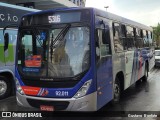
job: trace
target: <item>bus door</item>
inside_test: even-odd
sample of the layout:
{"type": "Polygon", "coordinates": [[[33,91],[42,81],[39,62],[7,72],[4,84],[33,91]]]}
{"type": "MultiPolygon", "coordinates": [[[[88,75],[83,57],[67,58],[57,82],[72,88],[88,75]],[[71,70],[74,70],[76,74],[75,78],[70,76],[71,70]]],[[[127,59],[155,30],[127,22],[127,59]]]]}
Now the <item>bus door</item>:
{"type": "Polygon", "coordinates": [[[134,52],[135,51],[126,51],[125,54],[125,75],[126,79],[125,84],[125,89],[129,87],[133,82],[134,84],[134,79],[132,82],[132,76],[133,78],[132,74],[133,68],[134,52]]]}
{"type": "Polygon", "coordinates": [[[125,89],[129,87],[129,86],[135,82],[134,77],[135,79],[135,72],[136,70],[134,69],[136,68],[135,64],[136,66],[135,62],[137,58],[136,58],[135,53],[135,49],[134,45],[135,47],[134,39],[135,41],[134,37],[134,33],[133,35],[134,28],[129,26],[126,26],[126,32],[127,30],[126,34],[126,38],[124,40],[125,56],[125,79],[126,77],[125,84],[125,89]]]}
{"type": "Polygon", "coordinates": [[[8,33],[8,36],[6,37],[9,37],[9,41],[8,41],[7,45],[5,45],[5,41],[6,43],[7,41],[4,40],[4,58],[5,64],[6,66],[10,66],[15,64],[15,59],[16,47],[17,33],[17,29],[12,29],[14,28],[11,29],[7,28],[9,29],[5,30],[5,33],[8,33]]]}
{"type": "Polygon", "coordinates": [[[113,97],[113,93],[112,88],[113,88],[112,81],[113,80],[112,75],[112,62],[111,51],[110,40],[109,27],[106,26],[105,29],[101,29],[101,28],[96,29],[96,58],[97,76],[97,106],[98,110],[100,108],[110,101],[113,97]]]}

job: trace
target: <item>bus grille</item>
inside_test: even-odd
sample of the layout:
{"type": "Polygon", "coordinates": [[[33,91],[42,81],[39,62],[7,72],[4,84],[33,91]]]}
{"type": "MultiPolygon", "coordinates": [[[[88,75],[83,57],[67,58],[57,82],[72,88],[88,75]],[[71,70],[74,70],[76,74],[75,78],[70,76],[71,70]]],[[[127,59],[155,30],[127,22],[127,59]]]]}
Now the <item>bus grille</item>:
{"type": "Polygon", "coordinates": [[[46,88],[71,88],[75,86],[79,81],[67,81],[55,82],[51,81],[53,82],[48,81],[44,81],[32,80],[26,80],[22,79],[23,83],[27,86],[41,87],[46,88]]]}
{"type": "Polygon", "coordinates": [[[29,99],[27,98],[28,103],[33,107],[38,108],[40,108],[40,105],[53,106],[54,106],[54,109],[57,110],[64,110],[68,107],[69,103],[68,101],[51,101],[39,100],[29,99]]]}

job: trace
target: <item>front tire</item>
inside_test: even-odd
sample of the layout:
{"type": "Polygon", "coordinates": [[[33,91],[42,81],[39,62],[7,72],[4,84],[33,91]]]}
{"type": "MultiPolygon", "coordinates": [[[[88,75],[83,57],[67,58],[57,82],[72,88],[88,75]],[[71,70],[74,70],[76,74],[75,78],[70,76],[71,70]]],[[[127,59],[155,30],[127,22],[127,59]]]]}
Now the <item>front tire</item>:
{"type": "Polygon", "coordinates": [[[2,76],[0,76],[0,100],[5,98],[9,96],[11,92],[11,84],[9,80],[2,76]]]}
{"type": "Polygon", "coordinates": [[[120,82],[118,78],[117,77],[114,83],[114,94],[113,103],[119,103],[121,94],[121,89],[120,82]]]}
{"type": "Polygon", "coordinates": [[[144,73],[144,75],[142,79],[145,83],[148,79],[148,64],[146,63],[144,73]]]}

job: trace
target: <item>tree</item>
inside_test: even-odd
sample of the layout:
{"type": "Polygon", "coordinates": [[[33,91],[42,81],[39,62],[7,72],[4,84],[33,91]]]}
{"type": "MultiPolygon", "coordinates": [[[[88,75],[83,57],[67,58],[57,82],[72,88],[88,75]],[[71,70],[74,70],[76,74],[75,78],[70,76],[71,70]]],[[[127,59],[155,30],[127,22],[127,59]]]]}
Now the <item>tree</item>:
{"type": "Polygon", "coordinates": [[[156,43],[156,47],[160,47],[160,24],[158,23],[157,27],[153,27],[153,36],[156,43]]]}

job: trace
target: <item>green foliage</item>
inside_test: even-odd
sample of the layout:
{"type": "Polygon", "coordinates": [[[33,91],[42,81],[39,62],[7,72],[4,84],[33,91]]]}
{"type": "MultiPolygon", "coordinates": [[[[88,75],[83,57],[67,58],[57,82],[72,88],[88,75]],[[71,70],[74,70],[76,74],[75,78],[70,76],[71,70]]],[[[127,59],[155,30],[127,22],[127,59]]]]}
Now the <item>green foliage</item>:
{"type": "Polygon", "coordinates": [[[153,36],[156,43],[156,47],[160,47],[160,24],[158,23],[159,24],[155,27],[153,27],[153,36]]]}

